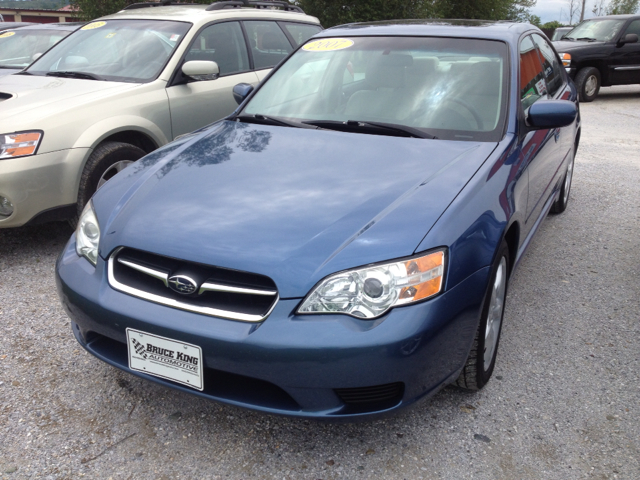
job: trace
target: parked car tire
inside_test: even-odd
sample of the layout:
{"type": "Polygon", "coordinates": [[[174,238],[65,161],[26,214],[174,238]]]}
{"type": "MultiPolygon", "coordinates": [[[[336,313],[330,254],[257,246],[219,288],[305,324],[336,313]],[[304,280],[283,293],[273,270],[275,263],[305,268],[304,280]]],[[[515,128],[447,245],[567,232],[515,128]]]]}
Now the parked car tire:
{"type": "Polygon", "coordinates": [[[493,372],[498,349],[509,277],[510,262],[508,245],[503,239],[491,269],[490,283],[486,295],[482,315],[473,343],[472,347],[463,369],[455,382],[456,385],[465,389],[474,391],[483,388],[490,378],[493,372]]]}
{"type": "Polygon", "coordinates": [[[568,204],[573,172],[575,157],[575,148],[572,152],[572,157],[566,171],[558,198],[553,204],[551,208],[550,212],[554,214],[559,214],[565,211],[568,204]]]}
{"type": "Polygon", "coordinates": [[[593,67],[585,67],[578,72],[575,79],[575,83],[578,89],[579,95],[579,100],[582,102],[590,102],[594,100],[598,94],[601,84],[601,76],[599,70],[593,67]]]}
{"type": "Polygon", "coordinates": [[[93,151],[84,168],[80,181],[77,206],[77,215],[69,221],[74,229],[77,225],[78,217],[82,212],[86,204],[95,192],[112,177],[135,161],[146,155],[146,152],[140,148],[130,144],[119,142],[109,141],[101,144],[93,151]]]}

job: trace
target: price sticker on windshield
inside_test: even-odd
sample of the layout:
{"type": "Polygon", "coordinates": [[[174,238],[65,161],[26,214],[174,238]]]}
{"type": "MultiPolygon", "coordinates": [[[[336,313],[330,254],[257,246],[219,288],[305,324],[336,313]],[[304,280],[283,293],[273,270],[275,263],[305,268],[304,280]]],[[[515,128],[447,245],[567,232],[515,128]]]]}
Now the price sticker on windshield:
{"type": "Polygon", "coordinates": [[[7,32],[0,34],[0,38],[5,38],[10,37],[16,34],[15,33],[15,32],[10,31],[12,32],[7,32]]]}
{"type": "Polygon", "coordinates": [[[91,30],[103,27],[105,24],[106,26],[106,22],[102,21],[98,21],[100,22],[94,22],[84,26],[84,27],[81,28],[81,30],[91,30]]]}
{"type": "Polygon", "coordinates": [[[320,52],[335,51],[345,49],[350,47],[354,45],[354,41],[349,39],[339,38],[332,38],[328,39],[324,39],[315,41],[308,43],[301,48],[306,51],[316,52],[320,52]]]}

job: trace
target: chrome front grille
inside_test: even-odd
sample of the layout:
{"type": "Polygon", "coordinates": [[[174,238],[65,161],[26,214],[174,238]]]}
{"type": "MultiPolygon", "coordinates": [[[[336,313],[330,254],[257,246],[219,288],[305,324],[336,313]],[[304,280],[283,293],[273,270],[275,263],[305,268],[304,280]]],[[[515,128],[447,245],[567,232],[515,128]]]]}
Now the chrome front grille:
{"type": "Polygon", "coordinates": [[[108,283],[115,289],[146,300],[175,308],[211,316],[249,322],[260,322],[270,314],[278,300],[278,293],[274,282],[266,276],[184,261],[128,248],[119,248],[108,259],[108,283]]]}

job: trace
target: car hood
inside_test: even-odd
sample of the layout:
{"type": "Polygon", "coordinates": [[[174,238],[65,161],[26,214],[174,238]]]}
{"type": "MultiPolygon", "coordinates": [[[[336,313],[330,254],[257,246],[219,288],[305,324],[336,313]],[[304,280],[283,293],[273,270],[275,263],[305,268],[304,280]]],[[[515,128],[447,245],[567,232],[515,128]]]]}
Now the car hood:
{"type": "Polygon", "coordinates": [[[135,88],[138,84],[89,80],[19,74],[21,75],[8,75],[0,78],[0,97],[11,95],[9,99],[2,102],[2,115],[0,119],[0,131],[14,131],[31,128],[35,125],[41,124],[46,117],[58,117],[63,113],[85,104],[89,100],[99,99],[107,96],[116,95],[130,89],[135,88]]]}
{"type": "Polygon", "coordinates": [[[104,258],[119,245],[186,260],[267,275],[275,281],[282,298],[295,298],[305,296],[311,287],[328,274],[349,268],[411,255],[439,217],[494,149],[497,144],[431,140],[245,124],[225,120],[192,139],[172,144],[144,158],[109,182],[96,194],[94,204],[102,232],[100,255],[104,258]]]}
{"type": "Polygon", "coordinates": [[[0,77],[2,77],[16,73],[22,70],[20,69],[0,68],[0,77]]]}
{"type": "Polygon", "coordinates": [[[577,50],[585,48],[592,48],[595,46],[601,46],[605,45],[605,42],[599,41],[594,42],[584,41],[572,41],[562,40],[560,41],[552,42],[554,47],[557,52],[567,52],[573,50],[577,50]]]}

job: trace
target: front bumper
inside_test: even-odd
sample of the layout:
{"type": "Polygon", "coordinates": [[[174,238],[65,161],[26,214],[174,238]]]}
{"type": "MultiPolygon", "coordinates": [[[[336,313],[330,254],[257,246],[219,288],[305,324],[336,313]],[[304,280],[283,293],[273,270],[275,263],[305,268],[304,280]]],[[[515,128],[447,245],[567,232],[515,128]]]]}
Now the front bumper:
{"type": "Polygon", "coordinates": [[[342,315],[295,316],[295,311],[301,299],[281,299],[269,317],[259,325],[205,316],[152,303],[117,291],[108,285],[105,262],[100,258],[96,268],[76,255],[74,236],[58,260],[56,271],[59,295],[72,323],[73,332],[81,345],[101,360],[135,375],[170,387],[218,401],[271,413],[338,420],[391,412],[433,394],[456,378],[466,359],[478,324],[490,268],[482,269],[445,293],[429,301],[396,309],[380,319],[365,321],[342,315]],[[204,390],[200,392],[173,382],[130,370],[127,362],[126,327],[201,346],[203,353],[205,371],[204,390]],[[391,385],[397,386],[395,396],[381,401],[360,401],[367,392],[391,385]]]}
{"type": "Polygon", "coordinates": [[[14,211],[12,215],[6,218],[0,217],[0,228],[17,227],[24,225],[41,212],[57,207],[75,204],[77,200],[77,186],[80,173],[89,149],[85,148],[78,148],[58,151],[20,158],[0,160],[0,195],[8,198],[14,206],[14,211]]]}

